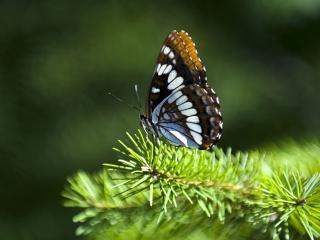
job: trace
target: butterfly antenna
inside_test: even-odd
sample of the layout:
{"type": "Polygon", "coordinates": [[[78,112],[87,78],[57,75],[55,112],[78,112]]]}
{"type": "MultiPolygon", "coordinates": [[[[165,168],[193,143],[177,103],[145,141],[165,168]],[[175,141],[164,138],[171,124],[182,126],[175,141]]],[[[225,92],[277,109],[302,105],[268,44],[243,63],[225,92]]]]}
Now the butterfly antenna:
{"type": "Polygon", "coordinates": [[[108,96],[109,95],[117,101],[123,104],[124,104],[129,108],[131,108],[138,111],[139,112],[140,112],[140,108],[137,107],[133,105],[129,104],[122,99],[116,96],[110,92],[108,92],[108,96]]]}
{"type": "Polygon", "coordinates": [[[135,92],[138,104],[140,109],[142,109],[142,104],[141,99],[138,92],[138,86],[136,83],[134,87],[135,88],[135,92]]]}

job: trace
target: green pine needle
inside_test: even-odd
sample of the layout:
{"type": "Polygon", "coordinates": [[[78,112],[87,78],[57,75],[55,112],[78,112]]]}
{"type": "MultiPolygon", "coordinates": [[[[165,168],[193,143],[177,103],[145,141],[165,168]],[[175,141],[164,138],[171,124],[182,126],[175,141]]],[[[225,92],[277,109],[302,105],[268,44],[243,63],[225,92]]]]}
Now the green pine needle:
{"type": "Polygon", "coordinates": [[[227,225],[236,229],[244,224],[251,224],[251,230],[246,234],[257,234],[262,237],[265,230],[271,239],[288,239],[294,236],[308,236],[310,240],[320,238],[320,175],[313,167],[320,163],[319,144],[312,144],[302,147],[291,143],[287,149],[282,151],[278,150],[262,153],[255,151],[248,153],[238,152],[234,154],[229,148],[225,154],[222,149],[217,148],[214,152],[172,146],[162,142],[159,144],[152,141],[140,131],[133,135],[127,134],[127,142],[119,141],[120,148],[113,148],[119,155],[118,164],[104,164],[105,169],[98,174],[89,174],[81,172],[70,178],[63,194],[66,207],[80,207],[85,209],[73,219],[81,224],[76,234],[95,236],[112,236],[112,230],[117,231],[125,226],[131,226],[130,234],[134,235],[135,231],[139,231],[148,239],[149,233],[152,237],[155,231],[161,236],[168,238],[167,234],[174,230],[176,237],[197,232],[205,239],[212,239],[212,226],[224,225],[224,231],[219,228],[219,236],[229,236],[232,232],[227,225]],[[199,225],[208,226],[203,228],[204,236],[199,233],[199,225]],[[301,162],[306,161],[306,167],[299,162],[297,156],[301,162]]]}

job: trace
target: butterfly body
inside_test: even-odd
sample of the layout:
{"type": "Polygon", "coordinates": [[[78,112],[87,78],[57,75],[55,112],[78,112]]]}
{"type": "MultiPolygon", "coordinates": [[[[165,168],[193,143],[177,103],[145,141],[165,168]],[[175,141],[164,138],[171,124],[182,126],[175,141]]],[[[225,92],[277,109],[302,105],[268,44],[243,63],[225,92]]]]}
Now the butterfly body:
{"type": "Polygon", "coordinates": [[[145,115],[141,115],[141,123],[146,130],[159,138],[162,138],[174,145],[179,146],[192,147],[202,149],[208,149],[213,147],[219,141],[222,131],[222,120],[218,98],[212,88],[208,87],[205,68],[197,54],[195,45],[190,36],[184,31],[173,31],[166,39],[161,49],[150,86],[148,99],[146,107],[145,115]]]}

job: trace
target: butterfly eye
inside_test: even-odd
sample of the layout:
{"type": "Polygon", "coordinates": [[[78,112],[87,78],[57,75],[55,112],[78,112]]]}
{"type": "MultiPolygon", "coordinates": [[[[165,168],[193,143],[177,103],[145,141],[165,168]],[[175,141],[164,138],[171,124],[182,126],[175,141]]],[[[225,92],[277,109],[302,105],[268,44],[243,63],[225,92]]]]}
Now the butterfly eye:
{"type": "Polygon", "coordinates": [[[150,133],[165,140],[170,143],[177,146],[193,147],[201,149],[205,149],[212,148],[220,139],[222,132],[222,120],[218,98],[214,90],[208,86],[206,72],[194,43],[189,34],[184,31],[172,31],[165,40],[160,51],[151,84],[146,105],[146,113],[140,117],[141,125],[150,133]]]}

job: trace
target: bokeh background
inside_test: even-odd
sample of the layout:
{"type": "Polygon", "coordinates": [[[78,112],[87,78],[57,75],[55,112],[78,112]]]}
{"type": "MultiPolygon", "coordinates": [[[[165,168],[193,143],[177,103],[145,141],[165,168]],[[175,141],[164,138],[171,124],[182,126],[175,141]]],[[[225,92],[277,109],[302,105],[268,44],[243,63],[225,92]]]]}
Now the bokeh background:
{"type": "Polygon", "coordinates": [[[63,188],[66,177],[81,169],[92,171],[100,169],[102,163],[116,159],[111,147],[117,145],[116,140],[124,137],[126,131],[134,131],[139,127],[138,112],[115,101],[106,93],[110,91],[130,104],[137,105],[133,85],[138,84],[141,97],[145,99],[158,52],[165,37],[173,29],[183,29],[189,32],[197,44],[200,56],[206,65],[209,84],[214,87],[220,98],[224,120],[224,132],[220,146],[224,148],[230,146],[236,150],[248,150],[258,148],[290,138],[300,141],[318,137],[320,132],[320,0],[206,1],[13,1],[2,0],[0,4],[0,149],[1,156],[0,206],[0,240],[75,239],[74,232],[76,226],[70,221],[76,210],[62,208],[60,193],[63,188]]]}

